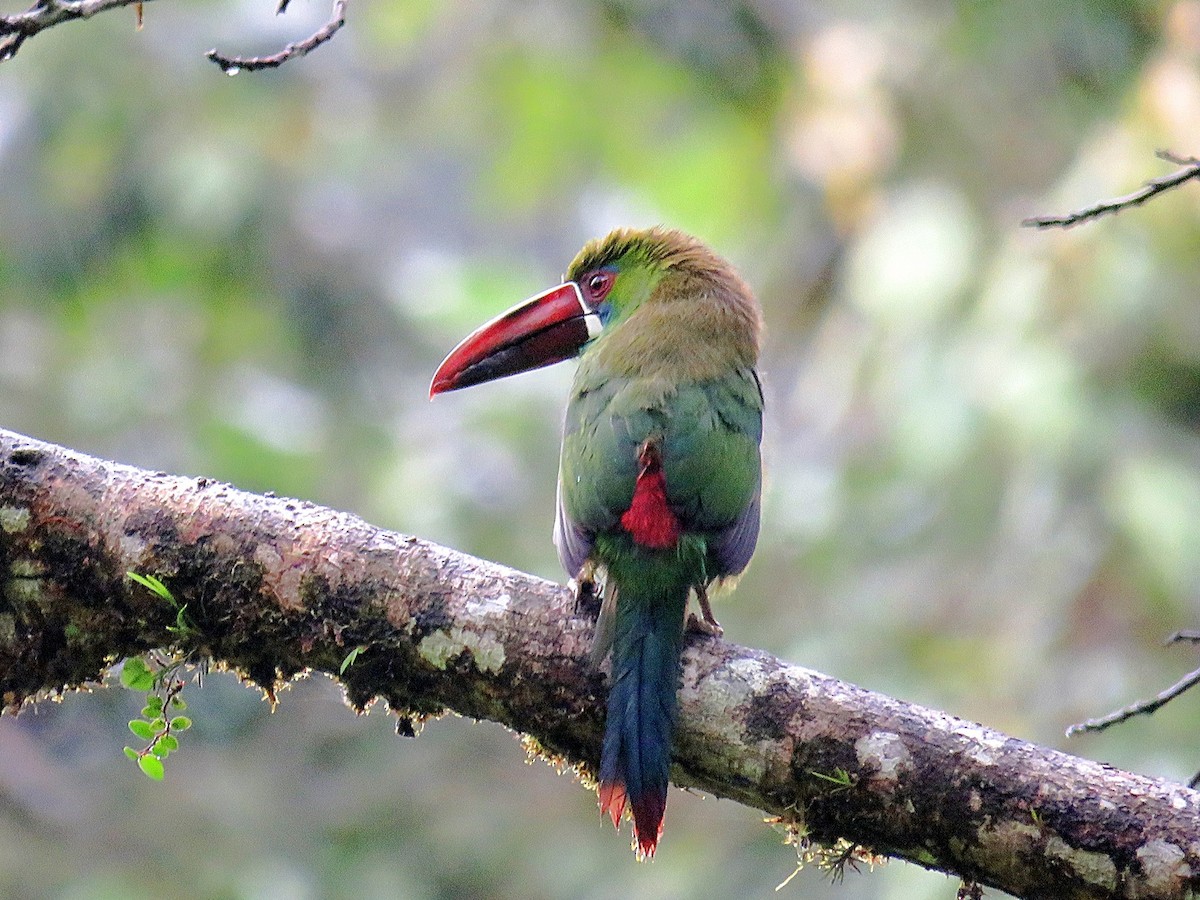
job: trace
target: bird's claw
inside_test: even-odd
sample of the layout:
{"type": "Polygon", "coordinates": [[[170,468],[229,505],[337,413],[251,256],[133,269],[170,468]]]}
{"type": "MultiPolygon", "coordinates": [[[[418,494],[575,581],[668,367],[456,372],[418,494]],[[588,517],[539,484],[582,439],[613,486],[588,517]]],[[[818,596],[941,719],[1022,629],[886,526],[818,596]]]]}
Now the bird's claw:
{"type": "Polygon", "coordinates": [[[687,630],[713,637],[723,637],[723,627],[713,618],[703,618],[694,613],[690,613],[687,622],[687,630]]]}
{"type": "Polygon", "coordinates": [[[696,599],[701,611],[700,617],[691,612],[687,621],[687,629],[696,632],[714,637],[723,637],[723,628],[713,614],[705,585],[698,585],[695,587],[696,599]]]}
{"type": "Polygon", "coordinates": [[[578,614],[585,615],[593,619],[598,618],[601,607],[601,597],[595,580],[587,575],[581,575],[578,579],[571,582],[575,595],[575,609],[578,614]]]}

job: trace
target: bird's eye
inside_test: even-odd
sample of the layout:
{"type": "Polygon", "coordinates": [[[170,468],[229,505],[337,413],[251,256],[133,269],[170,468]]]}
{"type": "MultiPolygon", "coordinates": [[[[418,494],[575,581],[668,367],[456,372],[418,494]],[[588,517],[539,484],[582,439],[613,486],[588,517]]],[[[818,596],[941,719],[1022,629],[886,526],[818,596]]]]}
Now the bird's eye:
{"type": "Polygon", "coordinates": [[[584,278],[584,287],[589,301],[594,304],[602,301],[611,289],[615,279],[613,273],[601,270],[593,272],[584,278]]]}

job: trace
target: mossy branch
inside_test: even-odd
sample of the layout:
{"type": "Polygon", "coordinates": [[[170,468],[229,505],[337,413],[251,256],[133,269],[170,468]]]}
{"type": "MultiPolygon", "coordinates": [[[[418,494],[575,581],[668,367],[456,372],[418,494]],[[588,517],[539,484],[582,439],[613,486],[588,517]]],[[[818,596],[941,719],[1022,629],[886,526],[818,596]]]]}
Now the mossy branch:
{"type": "MultiPolygon", "coordinates": [[[[605,681],[587,662],[593,623],[577,613],[570,591],[558,585],[413,538],[375,528],[356,517],[297,501],[252,495],[203,478],[175,477],[103,461],[0,430],[0,691],[8,714],[47,694],[98,681],[115,660],[161,646],[208,657],[270,691],[307,668],[337,677],[357,708],[381,697],[401,717],[401,727],[447,709],[500,723],[531,736],[546,753],[588,771],[597,763],[605,681]],[[187,609],[188,629],[176,628],[177,609],[125,576],[130,571],[156,576],[187,609]]],[[[1200,793],[1009,737],[979,725],[882,696],[722,640],[695,637],[687,646],[673,780],[779,816],[812,841],[850,843],[1030,898],[1185,898],[1200,892],[1200,793]]]]}

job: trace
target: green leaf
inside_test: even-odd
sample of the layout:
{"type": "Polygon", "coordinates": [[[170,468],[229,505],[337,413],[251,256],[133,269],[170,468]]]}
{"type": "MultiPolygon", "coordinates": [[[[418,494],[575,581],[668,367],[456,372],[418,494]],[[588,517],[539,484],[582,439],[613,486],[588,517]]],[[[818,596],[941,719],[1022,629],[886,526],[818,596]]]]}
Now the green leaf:
{"type": "Polygon", "coordinates": [[[138,764],[141,770],[145,775],[153,780],[161,781],[164,776],[164,769],[161,760],[152,755],[143,755],[138,760],[138,764]]]}
{"type": "Polygon", "coordinates": [[[139,756],[138,752],[133,748],[126,745],[123,749],[126,756],[133,760],[137,760],[139,756]]]}
{"type": "Polygon", "coordinates": [[[178,716],[171,719],[170,727],[172,731],[181,731],[186,730],[191,727],[192,723],[191,719],[185,716],[178,716]]]}
{"type": "Polygon", "coordinates": [[[168,632],[182,636],[186,636],[192,634],[195,630],[191,623],[187,620],[186,613],[188,605],[186,603],[181,606],[177,605],[177,612],[175,625],[167,627],[168,632]]]}
{"type": "Polygon", "coordinates": [[[339,670],[339,674],[344,674],[345,672],[367,648],[365,645],[359,645],[351,650],[346,656],[342,662],[339,670]]]}
{"type": "Polygon", "coordinates": [[[178,606],[177,602],[170,591],[161,580],[152,575],[143,575],[129,570],[127,577],[150,590],[163,599],[169,602],[174,606],[178,606]]]}
{"type": "Polygon", "coordinates": [[[179,746],[177,738],[170,734],[165,734],[158,739],[155,745],[167,751],[172,752],[177,750],[179,746]]]}
{"type": "Polygon", "coordinates": [[[827,774],[810,769],[809,774],[813,777],[843,787],[849,787],[853,786],[853,781],[849,773],[845,769],[837,768],[832,775],[827,774]]]}
{"type": "Polygon", "coordinates": [[[152,720],[149,724],[150,727],[155,734],[162,732],[166,729],[166,720],[161,716],[152,720]]]}
{"type": "Polygon", "coordinates": [[[182,711],[187,708],[187,703],[183,698],[177,695],[170,700],[170,707],[175,710],[182,711]]]}
{"type": "MultiPolygon", "coordinates": [[[[146,703],[148,709],[152,709],[155,714],[162,711],[163,703],[163,699],[156,695],[147,698],[146,703]]],[[[147,718],[151,718],[151,716],[146,716],[147,718]]]]}
{"type": "Polygon", "coordinates": [[[129,730],[136,736],[143,740],[152,740],[155,735],[155,730],[151,727],[150,723],[140,719],[136,719],[129,722],[129,730]]]}
{"type": "Polygon", "coordinates": [[[123,664],[120,677],[121,682],[127,689],[143,692],[151,690],[153,686],[154,677],[145,661],[140,657],[131,657],[123,664]]]}

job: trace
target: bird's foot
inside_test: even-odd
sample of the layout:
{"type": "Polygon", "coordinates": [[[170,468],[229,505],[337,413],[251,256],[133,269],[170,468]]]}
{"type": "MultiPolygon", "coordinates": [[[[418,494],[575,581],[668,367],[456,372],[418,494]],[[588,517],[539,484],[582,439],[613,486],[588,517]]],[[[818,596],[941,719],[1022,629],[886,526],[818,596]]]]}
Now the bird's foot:
{"type": "Polygon", "coordinates": [[[705,585],[700,585],[695,588],[697,601],[701,611],[701,617],[691,612],[687,621],[687,629],[714,637],[723,637],[723,628],[713,614],[705,585]]]}
{"type": "Polygon", "coordinates": [[[578,579],[572,580],[571,584],[575,593],[575,609],[578,614],[585,615],[592,619],[596,619],[599,615],[601,607],[602,599],[596,582],[590,574],[581,574],[578,579]]]}
{"type": "Polygon", "coordinates": [[[702,634],[713,637],[719,637],[723,636],[723,627],[714,619],[707,619],[690,612],[686,625],[687,630],[693,632],[702,634]]]}

